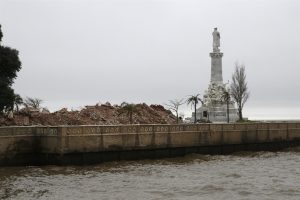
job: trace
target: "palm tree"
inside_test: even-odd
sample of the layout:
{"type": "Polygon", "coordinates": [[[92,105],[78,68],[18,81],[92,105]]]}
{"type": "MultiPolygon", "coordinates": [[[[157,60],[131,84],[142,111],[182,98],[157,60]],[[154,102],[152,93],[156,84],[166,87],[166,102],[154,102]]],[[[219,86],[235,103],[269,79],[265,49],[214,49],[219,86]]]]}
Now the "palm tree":
{"type": "Polygon", "coordinates": [[[200,94],[196,94],[198,95],[189,95],[191,96],[187,99],[187,103],[188,105],[191,104],[192,108],[194,105],[194,122],[195,124],[197,120],[196,115],[196,108],[198,103],[201,102],[203,105],[203,102],[199,97],[200,94]]]}
{"type": "Polygon", "coordinates": [[[228,124],[230,120],[229,117],[229,103],[231,100],[230,92],[228,88],[228,90],[225,88],[223,88],[221,99],[222,102],[226,102],[227,106],[227,122],[228,124]]]}
{"type": "Polygon", "coordinates": [[[125,113],[129,119],[131,125],[133,122],[133,113],[136,113],[137,112],[137,108],[136,104],[124,102],[121,105],[121,109],[119,111],[119,115],[123,114],[125,113]]]}
{"type": "Polygon", "coordinates": [[[14,99],[14,105],[16,106],[16,110],[18,113],[19,109],[19,106],[23,104],[24,103],[23,100],[19,94],[15,94],[14,99]]]}

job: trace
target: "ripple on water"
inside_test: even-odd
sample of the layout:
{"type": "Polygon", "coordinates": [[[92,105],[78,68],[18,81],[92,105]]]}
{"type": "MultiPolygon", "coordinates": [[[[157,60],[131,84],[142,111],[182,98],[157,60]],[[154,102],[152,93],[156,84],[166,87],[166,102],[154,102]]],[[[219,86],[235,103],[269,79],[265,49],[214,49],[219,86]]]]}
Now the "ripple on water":
{"type": "Polygon", "coordinates": [[[66,166],[62,167],[58,166],[11,168],[0,168],[0,199],[70,199],[74,200],[79,199],[112,199],[292,199],[299,200],[300,192],[300,151],[289,151],[285,152],[256,152],[252,153],[246,152],[241,152],[231,155],[224,156],[220,155],[214,156],[193,154],[179,158],[172,158],[157,160],[127,161],[113,162],[90,166],[66,166]]]}

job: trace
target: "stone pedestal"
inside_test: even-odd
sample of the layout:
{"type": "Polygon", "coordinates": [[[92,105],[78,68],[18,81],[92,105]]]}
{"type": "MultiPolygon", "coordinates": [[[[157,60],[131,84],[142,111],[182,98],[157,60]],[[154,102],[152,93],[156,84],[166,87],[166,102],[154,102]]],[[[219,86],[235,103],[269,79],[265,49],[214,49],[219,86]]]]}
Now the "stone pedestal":
{"type": "Polygon", "coordinates": [[[219,83],[223,83],[222,72],[222,61],[223,53],[217,52],[212,52],[211,54],[210,52],[211,62],[211,82],[219,83]]]}
{"type": "MultiPolygon", "coordinates": [[[[228,119],[227,118],[227,103],[219,101],[220,102],[217,102],[213,105],[203,105],[198,109],[197,110],[197,115],[196,117],[202,121],[209,121],[215,123],[226,123],[228,119]]],[[[234,105],[234,102],[231,101],[228,106],[229,122],[236,122],[238,119],[237,110],[234,105]]]]}

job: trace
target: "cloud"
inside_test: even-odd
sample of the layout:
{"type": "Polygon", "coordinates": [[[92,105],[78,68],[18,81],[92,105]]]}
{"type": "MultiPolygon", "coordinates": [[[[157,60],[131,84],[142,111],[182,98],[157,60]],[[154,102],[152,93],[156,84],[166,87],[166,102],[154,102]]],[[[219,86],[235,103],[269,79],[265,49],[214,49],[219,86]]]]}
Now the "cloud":
{"type": "MultiPolygon", "coordinates": [[[[252,110],[266,104],[274,108],[287,106],[300,107],[300,84],[298,80],[300,62],[299,37],[300,29],[298,9],[300,5],[299,1],[220,1],[182,1],[152,1],[148,0],[138,1],[58,1],[2,1],[0,11],[1,22],[4,35],[4,44],[19,49],[23,67],[14,86],[17,92],[24,96],[42,97],[54,109],[65,105],[67,101],[71,105],[84,104],[101,101],[110,101],[119,103],[125,100],[131,102],[163,103],[171,99],[185,97],[190,94],[203,93],[210,80],[210,62],[209,53],[212,49],[212,39],[211,32],[217,26],[221,34],[221,49],[224,54],[223,61],[223,81],[230,80],[236,60],[245,64],[251,96],[246,106],[245,115],[250,115],[252,110]]],[[[189,107],[183,107],[188,113],[189,107]]],[[[270,116],[275,113],[269,112],[270,116]]]]}

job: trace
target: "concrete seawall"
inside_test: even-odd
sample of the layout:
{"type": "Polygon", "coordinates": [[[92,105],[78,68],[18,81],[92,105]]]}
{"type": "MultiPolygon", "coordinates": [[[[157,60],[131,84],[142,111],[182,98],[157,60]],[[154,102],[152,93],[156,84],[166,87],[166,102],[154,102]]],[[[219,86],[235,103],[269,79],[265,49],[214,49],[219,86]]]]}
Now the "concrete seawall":
{"type": "Polygon", "coordinates": [[[69,164],[88,164],[114,160],[170,157],[184,155],[190,153],[203,153],[207,154],[228,153],[244,150],[275,150],[300,145],[300,123],[252,123],[250,124],[207,124],[161,125],[134,125],[112,126],[70,126],[48,127],[0,127],[0,166],[19,165],[69,164]]]}

